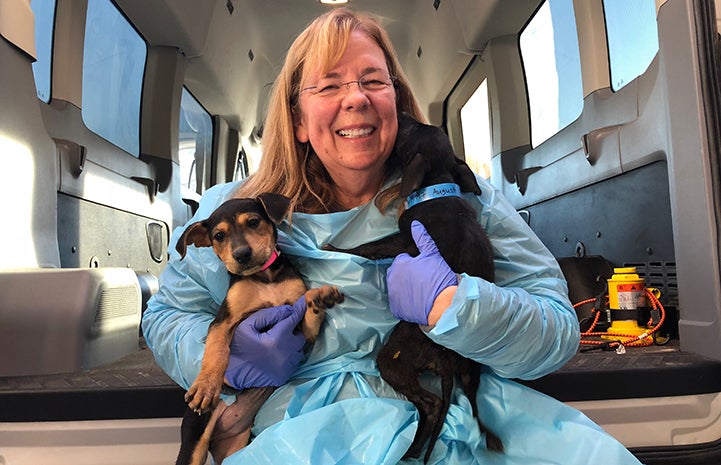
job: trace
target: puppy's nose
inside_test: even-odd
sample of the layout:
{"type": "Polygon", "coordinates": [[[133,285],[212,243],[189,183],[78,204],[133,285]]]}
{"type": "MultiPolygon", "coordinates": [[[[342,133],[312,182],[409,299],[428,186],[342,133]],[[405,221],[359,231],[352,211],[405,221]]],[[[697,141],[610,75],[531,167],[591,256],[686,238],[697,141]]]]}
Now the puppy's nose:
{"type": "Polygon", "coordinates": [[[242,246],[234,250],[233,254],[233,258],[239,263],[247,263],[250,259],[252,255],[252,252],[249,246],[242,246]]]}

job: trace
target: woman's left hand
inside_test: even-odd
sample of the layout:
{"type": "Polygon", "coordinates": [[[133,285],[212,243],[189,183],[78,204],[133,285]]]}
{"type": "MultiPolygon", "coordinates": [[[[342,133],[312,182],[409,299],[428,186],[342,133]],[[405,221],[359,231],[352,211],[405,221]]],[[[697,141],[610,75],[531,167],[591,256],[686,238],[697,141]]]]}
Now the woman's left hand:
{"type": "Polygon", "coordinates": [[[458,282],[458,277],[451,269],[441,255],[434,241],[423,225],[418,221],[413,221],[411,225],[411,234],[419,250],[419,256],[413,257],[405,253],[397,256],[387,271],[387,281],[390,309],[394,316],[402,320],[423,325],[433,325],[448,306],[458,282]]]}

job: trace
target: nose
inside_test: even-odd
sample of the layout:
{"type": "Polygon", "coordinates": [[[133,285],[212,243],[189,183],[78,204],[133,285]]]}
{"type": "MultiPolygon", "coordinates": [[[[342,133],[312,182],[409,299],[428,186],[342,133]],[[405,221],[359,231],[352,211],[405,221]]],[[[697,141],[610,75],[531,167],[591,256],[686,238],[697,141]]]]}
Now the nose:
{"type": "Polygon", "coordinates": [[[247,263],[250,259],[252,255],[252,252],[249,246],[240,246],[233,251],[233,257],[235,261],[242,264],[247,263]]]}
{"type": "Polygon", "coordinates": [[[345,109],[358,108],[364,108],[368,106],[369,100],[366,90],[362,86],[360,81],[351,81],[343,84],[343,100],[345,109]]]}

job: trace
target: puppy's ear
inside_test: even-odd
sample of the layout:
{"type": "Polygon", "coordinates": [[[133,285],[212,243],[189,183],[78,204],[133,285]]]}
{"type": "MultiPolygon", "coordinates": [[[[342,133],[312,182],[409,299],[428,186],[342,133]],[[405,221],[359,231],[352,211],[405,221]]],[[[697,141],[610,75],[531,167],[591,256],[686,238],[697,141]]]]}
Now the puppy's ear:
{"type": "Polygon", "coordinates": [[[423,180],[430,169],[430,163],[426,157],[421,153],[415,153],[408,162],[403,169],[402,177],[400,187],[400,194],[402,197],[406,197],[421,186],[423,180]]]}
{"type": "Polygon", "coordinates": [[[176,245],[176,249],[180,255],[182,260],[186,254],[187,246],[191,244],[195,245],[197,247],[207,247],[211,246],[210,239],[208,233],[207,225],[205,221],[200,221],[192,224],[183,232],[176,245]]]}
{"type": "Polygon", "coordinates": [[[465,161],[454,156],[457,164],[452,167],[454,180],[460,187],[462,192],[471,192],[479,196],[482,192],[477,182],[475,175],[465,161]]]}
{"type": "Polygon", "coordinates": [[[422,124],[415,120],[408,112],[401,112],[398,116],[398,132],[397,139],[402,139],[407,138],[422,124]]]}
{"type": "Polygon", "coordinates": [[[273,223],[277,225],[284,219],[290,207],[290,199],[282,195],[273,193],[261,193],[256,199],[262,206],[273,223]]]}

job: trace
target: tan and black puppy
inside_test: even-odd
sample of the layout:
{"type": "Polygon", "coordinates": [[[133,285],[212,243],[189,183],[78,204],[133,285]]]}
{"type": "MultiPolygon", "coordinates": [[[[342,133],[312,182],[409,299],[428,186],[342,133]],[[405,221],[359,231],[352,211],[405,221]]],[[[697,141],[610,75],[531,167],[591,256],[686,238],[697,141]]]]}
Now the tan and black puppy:
{"type": "MultiPolygon", "coordinates": [[[[276,247],[277,235],[276,227],[288,213],[290,202],[286,197],[266,192],[256,198],[231,199],[222,204],[205,220],[191,224],[179,238],[176,248],[182,259],[185,255],[187,246],[211,247],[223,262],[230,274],[230,285],[226,297],[209,328],[200,372],[184,398],[189,404],[181,429],[181,449],[176,464],[200,464],[205,462],[212,432],[222,409],[214,408],[219,402],[230,353],[230,345],[236,326],[251,313],[260,309],[293,303],[305,293],[307,310],[300,328],[307,341],[315,342],[325,315],[325,309],[343,301],[345,296],[335,287],[329,286],[308,290],[300,276],[276,247]]],[[[229,454],[247,445],[252,419],[274,388],[270,387],[242,391],[235,402],[245,404],[234,407],[234,422],[242,425],[231,447],[224,447],[220,457],[214,450],[214,459],[218,463],[229,454]]]]}

